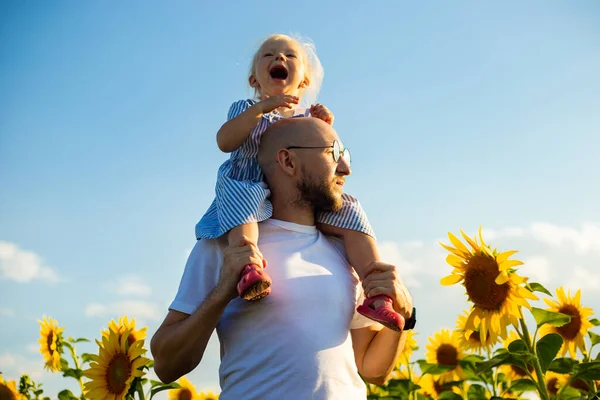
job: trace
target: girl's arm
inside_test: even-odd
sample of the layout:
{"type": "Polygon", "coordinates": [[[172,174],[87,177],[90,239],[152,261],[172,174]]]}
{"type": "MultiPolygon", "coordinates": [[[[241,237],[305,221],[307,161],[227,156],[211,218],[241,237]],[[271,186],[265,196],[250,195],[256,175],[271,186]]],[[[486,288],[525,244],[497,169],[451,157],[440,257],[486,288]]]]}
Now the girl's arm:
{"type": "Polygon", "coordinates": [[[280,107],[293,108],[292,104],[298,104],[298,97],[283,94],[270,97],[251,106],[243,112],[225,122],[217,133],[217,143],[220,150],[224,152],[232,152],[238,149],[248,137],[259,121],[263,114],[268,113],[280,107]]]}

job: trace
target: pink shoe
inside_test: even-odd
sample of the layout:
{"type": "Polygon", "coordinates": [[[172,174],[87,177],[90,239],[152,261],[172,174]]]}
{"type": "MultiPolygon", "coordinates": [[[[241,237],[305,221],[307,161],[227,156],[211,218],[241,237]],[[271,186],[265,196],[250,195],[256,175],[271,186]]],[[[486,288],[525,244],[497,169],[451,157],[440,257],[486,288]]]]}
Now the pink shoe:
{"type": "Polygon", "coordinates": [[[379,295],[370,298],[366,298],[362,305],[358,306],[357,311],[361,314],[384,325],[384,326],[395,331],[401,331],[404,329],[405,321],[404,317],[397,313],[393,308],[393,302],[390,297],[383,295],[379,295]],[[370,305],[377,300],[384,300],[385,304],[375,308],[370,305]]]}
{"type": "Polygon", "coordinates": [[[237,285],[237,289],[239,296],[246,300],[258,300],[270,294],[271,290],[270,288],[272,281],[264,269],[255,264],[247,264],[244,268],[241,273],[239,281],[237,285]]]}

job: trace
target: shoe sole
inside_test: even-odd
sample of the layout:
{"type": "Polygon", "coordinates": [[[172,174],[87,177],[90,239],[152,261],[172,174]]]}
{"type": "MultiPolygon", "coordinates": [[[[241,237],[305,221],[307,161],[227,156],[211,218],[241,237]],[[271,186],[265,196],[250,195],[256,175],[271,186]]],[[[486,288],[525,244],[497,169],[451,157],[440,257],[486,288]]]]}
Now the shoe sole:
{"type": "Polygon", "coordinates": [[[248,288],[240,297],[246,300],[250,301],[254,301],[259,300],[265,297],[270,294],[270,289],[271,283],[264,280],[262,280],[257,282],[248,288]]]}

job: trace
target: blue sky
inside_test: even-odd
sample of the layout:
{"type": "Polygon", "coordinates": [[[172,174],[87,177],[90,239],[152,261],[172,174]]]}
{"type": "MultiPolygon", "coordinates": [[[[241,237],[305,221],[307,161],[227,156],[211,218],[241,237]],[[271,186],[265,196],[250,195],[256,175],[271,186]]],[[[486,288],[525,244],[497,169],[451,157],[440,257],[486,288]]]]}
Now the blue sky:
{"type": "MultiPolygon", "coordinates": [[[[600,306],[600,283],[593,270],[600,260],[600,169],[597,158],[600,141],[600,4],[596,2],[531,1],[426,3],[386,1],[377,4],[309,1],[284,6],[279,2],[83,2],[3,1],[0,5],[0,368],[8,379],[24,369],[43,380],[52,396],[65,384],[60,378],[41,372],[41,358],[32,350],[37,339],[37,320],[45,314],[57,318],[71,336],[96,337],[109,319],[128,312],[155,331],[176,291],[187,253],[194,243],[194,226],[212,199],[217,168],[226,157],[216,147],[215,136],[232,102],[250,95],[246,82],[249,59],[262,37],[273,32],[300,33],[313,39],[326,72],[320,98],[336,115],[336,129],[353,155],[353,172],[345,188],[362,201],[389,261],[399,264],[421,310],[420,345],[439,327],[452,326],[465,301],[459,287],[439,289],[439,278],[450,272],[435,241],[462,227],[473,234],[481,223],[499,247],[514,246],[528,262],[521,273],[538,277],[550,287],[566,284],[584,289],[583,301],[600,306]]],[[[190,377],[199,386],[217,388],[218,352],[213,342],[206,360],[190,377]]]]}

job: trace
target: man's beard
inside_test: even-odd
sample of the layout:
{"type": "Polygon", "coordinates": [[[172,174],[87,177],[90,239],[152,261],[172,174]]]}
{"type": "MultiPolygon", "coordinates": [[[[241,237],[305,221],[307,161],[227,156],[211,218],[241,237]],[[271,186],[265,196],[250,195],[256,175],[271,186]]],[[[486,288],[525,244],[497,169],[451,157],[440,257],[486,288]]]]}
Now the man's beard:
{"type": "Polygon", "coordinates": [[[330,182],[329,184],[325,179],[317,180],[303,170],[302,173],[302,178],[297,185],[299,193],[298,203],[309,205],[318,211],[330,211],[335,212],[341,210],[342,206],[342,197],[334,192],[330,182]]]}

